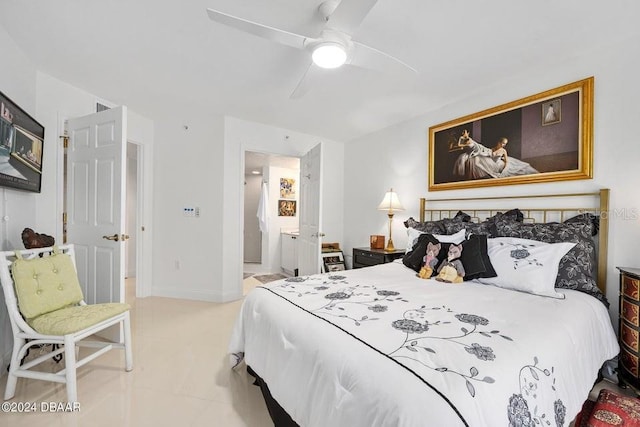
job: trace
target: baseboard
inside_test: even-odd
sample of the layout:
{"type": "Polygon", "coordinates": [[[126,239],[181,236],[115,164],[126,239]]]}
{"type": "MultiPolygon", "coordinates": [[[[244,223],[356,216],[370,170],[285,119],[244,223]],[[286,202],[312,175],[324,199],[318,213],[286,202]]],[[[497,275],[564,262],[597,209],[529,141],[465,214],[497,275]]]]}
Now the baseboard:
{"type": "Polygon", "coordinates": [[[153,287],[151,291],[151,296],[165,297],[183,299],[203,301],[216,302],[220,303],[233,301],[242,298],[242,294],[237,292],[224,293],[192,290],[187,290],[163,287],[153,287]]]}

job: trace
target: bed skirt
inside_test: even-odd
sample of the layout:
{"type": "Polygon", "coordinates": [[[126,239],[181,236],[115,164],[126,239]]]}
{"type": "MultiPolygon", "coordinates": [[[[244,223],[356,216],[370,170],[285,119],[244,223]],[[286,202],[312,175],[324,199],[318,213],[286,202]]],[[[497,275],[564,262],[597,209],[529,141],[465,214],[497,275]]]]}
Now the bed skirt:
{"type": "Polygon", "coordinates": [[[269,413],[275,427],[299,427],[297,423],[293,421],[289,415],[278,403],[272,396],[266,383],[250,366],[247,366],[247,372],[255,378],[254,385],[259,386],[266,404],[269,413]]]}

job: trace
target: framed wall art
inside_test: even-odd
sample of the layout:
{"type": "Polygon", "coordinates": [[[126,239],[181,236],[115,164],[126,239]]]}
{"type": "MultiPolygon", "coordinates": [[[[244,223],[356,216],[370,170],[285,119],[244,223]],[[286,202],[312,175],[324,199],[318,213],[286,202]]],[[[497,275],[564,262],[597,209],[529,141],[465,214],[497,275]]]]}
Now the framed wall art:
{"type": "Polygon", "coordinates": [[[44,133],[44,127],[20,107],[0,91],[0,186],[40,193],[41,189],[44,133]]]}
{"type": "Polygon", "coordinates": [[[441,124],[429,128],[429,191],[546,182],[593,178],[593,95],[594,77],[585,79],[441,124]]]}
{"type": "Polygon", "coordinates": [[[280,178],[280,198],[287,199],[296,199],[295,184],[295,179],[291,178],[280,178]]]}
{"type": "Polygon", "coordinates": [[[278,200],[278,216],[289,216],[291,217],[296,216],[297,200],[278,200]]]}
{"type": "Polygon", "coordinates": [[[342,251],[337,251],[335,252],[323,252],[321,255],[323,263],[323,272],[327,272],[342,271],[346,269],[345,265],[344,258],[342,251]]]}

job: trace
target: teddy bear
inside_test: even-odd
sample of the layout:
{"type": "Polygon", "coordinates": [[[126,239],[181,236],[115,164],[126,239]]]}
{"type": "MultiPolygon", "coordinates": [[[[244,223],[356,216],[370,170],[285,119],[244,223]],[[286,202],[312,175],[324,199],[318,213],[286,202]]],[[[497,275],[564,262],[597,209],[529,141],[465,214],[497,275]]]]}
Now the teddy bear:
{"type": "Polygon", "coordinates": [[[462,263],[460,259],[463,248],[462,244],[457,245],[451,244],[448,251],[447,258],[440,266],[437,271],[438,273],[436,280],[449,283],[462,283],[465,275],[465,271],[462,263]]]}
{"type": "Polygon", "coordinates": [[[425,257],[423,259],[423,265],[418,274],[419,278],[427,279],[431,277],[436,266],[438,262],[437,255],[439,254],[441,247],[441,243],[434,244],[429,242],[427,246],[425,257]]]}

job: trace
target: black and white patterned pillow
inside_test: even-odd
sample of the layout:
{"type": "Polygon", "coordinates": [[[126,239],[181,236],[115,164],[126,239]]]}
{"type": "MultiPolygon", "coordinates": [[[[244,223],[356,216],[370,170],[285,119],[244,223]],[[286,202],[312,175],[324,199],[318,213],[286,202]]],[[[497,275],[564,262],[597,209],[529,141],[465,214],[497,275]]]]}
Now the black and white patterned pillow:
{"type": "Polygon", "coordinates": [[[420,231],[424,233],[437,234],[445,234],[446,232],[444,225],[441,221],[430,221],[420,222],[416,221],[413,217],[411,217],[404,222],[405,227],[414,229],[420,231]]]}
{"type": "Polygon", "coordinates": [[[598,287],[596,281],[596,256],[595,243],[592,236],[594,224],[592,218],[587,215],[580,215],[560,223],[555,222],[535,224],[525,224],[510,220],[500,219],[495,222],[496,228],[496,236],[501,237],[517,237],[550,243],[571,242],[576,244],[560,261],[555,287],[576,290],[592,295],[608,307],[609,303],[598,287]]]}
{"type": "Polygon", "coordinates": [[[447,234],[453,234],[459,230],[452,233],[448,233],[446,225],[471,221],[471,217],[467,214],[459,210],[453,218],[444,218],[440,220],[420,222],[416,221],[412,216],[404,222],[405,227],[414,229],[425,233],[446,235],[447,234]]]}
{"type": "Polygon", "coordinates": [[[467,222],[452,222],[446,225],[446,234],[454,234],[461,230],[465,230],[467,237],[471,235],[484,235],[489,237],[493,237],[495,233],[494,231],[495,227],[492,221],[486,220],[479,223],[467,222]]]}
{"type": "MultiPolygon", "coordinates": [[[[471,216],[463,212],[461,212],[469,218],[467,221],[461,221],[445,223],[446,234],[453,234],[465,228],[467,237],[472,234],[479,235],[485,235],[489,237],[496,237],[495,224],[497,220],[510,220],[519,222],[523,221],[524,217],[523,213],[518,209],[513,209],[503,213],[499,212],[483,221],[478,223],[470,222],[471,216]]],[[[465,218],[461,215],[460,217],[465,218]]]]}

